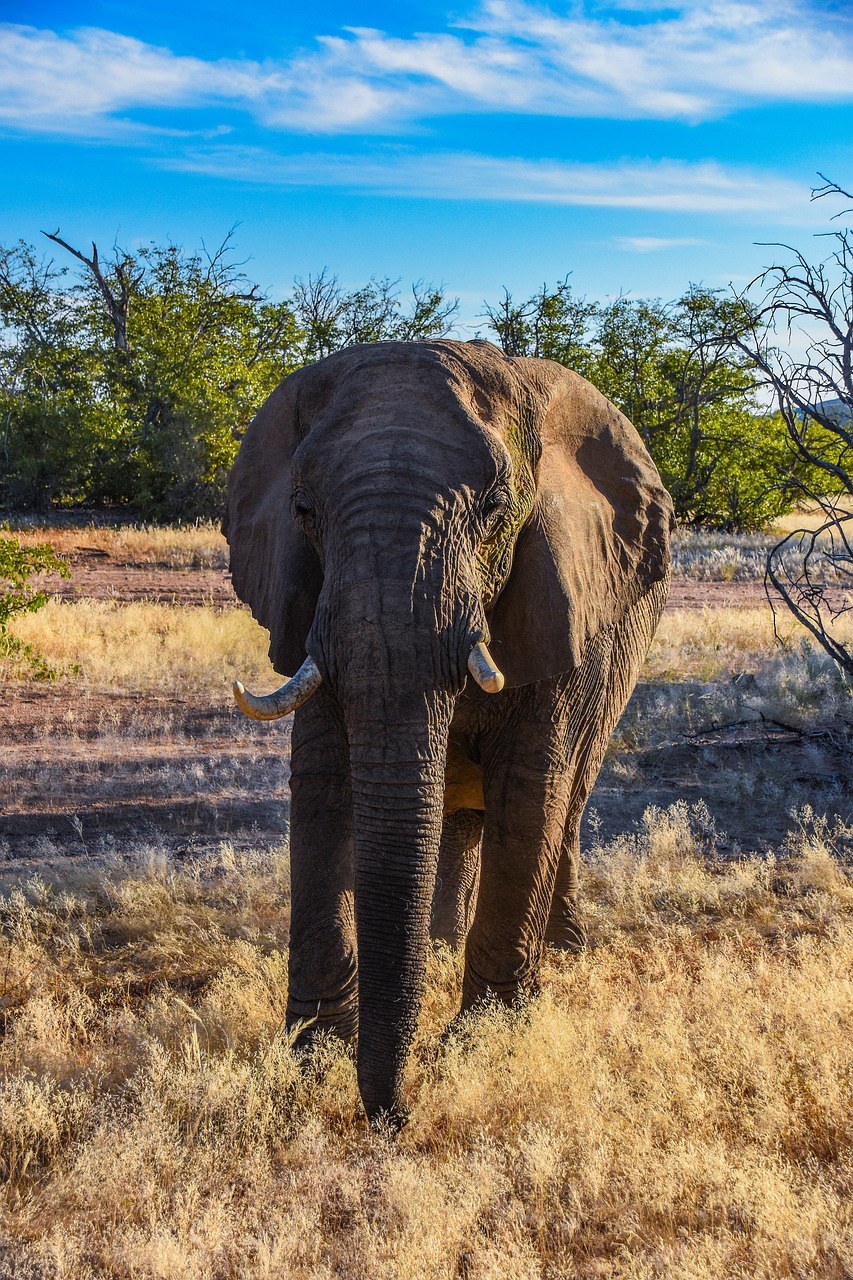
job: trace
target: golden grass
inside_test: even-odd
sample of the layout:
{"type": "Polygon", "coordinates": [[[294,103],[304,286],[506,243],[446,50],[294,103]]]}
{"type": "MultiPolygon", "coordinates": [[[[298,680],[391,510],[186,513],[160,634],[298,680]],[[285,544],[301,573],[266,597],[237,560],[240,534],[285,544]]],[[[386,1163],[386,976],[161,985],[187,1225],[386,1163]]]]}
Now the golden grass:
{"type": "MultiPolygon", "coordinates": [[[[779,518],[774,524],[772,532],[777,532],[782,536],[801,529],[815,530],[824,524],[826,517],[821,507],[816,503],[812,503],[799,510],[779,518]]],[[[853,513],[853,497],[845,495],[838,495],[835,500],[836,507],[840,511],[853,513]]]]}
{"type": "Polygon", "coordinates": [[[173,568],[227,568],[228,550],[226,542],[217,524],[206,522],[184,527],[141,524],[137,525],[37,526],[29,520],[11,524],[16,537],[25,544],[47,540],[59,553],[72,556],[77,553],[94,550],[105,552],[114,560],[122,564],[173,568]]]}
{"type": "Polygon", "coordinates": [[[160,855],[55,889],[35,879],[4,898],[6,1035],[0,1048],[3,1181],[0,1210],[9,1275],[37,1277],[295,1278],[593,1278],[844,1277],[853,1269],[853,1079],[849,1050],[853,1021],[853,886],[833,857],[833,843],[850,837],[803,816],[798,835],[779,856],[708,868],[714,842],[705,812],[649,812],[639,833],[597,853],[587,879],[587,918],[594,946],[580,959],[549,957],[540,997],[519,1014],[493,1008],[440,1039],[458,1000],[458,961],[440,947],[431,956],[427,998],[407,1083],[413,1120],[398,1140],[369,1131],[361,1116],[351,1060],[329,1043],[300,1065],[283,1036],[287,883],[280,855],[238,857],[226,848],[198,865],[177,867],[160,855]]]}
{"type": "MultiPolygon", "coordinates": [[[[267,659],[268,635],[242,608],[182,607],[158,604],[52,600],[41,612],[16,620],[11,633],[41,652],[50,664],[89,687],[141,691],[159,689],[226,694],[235,676],[268,688],[278,680],[267,659]]],[[[657,632],[645,670],[647,678],[711,680],[737,671],[754,670],[774,647],[772,620],[768,609],[711,609],[667,611],[657,632]]],[[[780,632],[791,643],[801,634],[792,620],[780,615],[780,632]]],[[[27,678],[27,668],[6,662],[6,679],[27,678]]],[[[853,638],[853,618],[844,632],[853,638]]]]}
{"type": "MultiPolygon", "coordinates": [[[[776,647],[772,615],[768,606],[758,609],[689,609],[666,611],[658,627],[645,668],[647,677],[664,679],[683,678],[709,680],[741,671],[751,670],[776,647]]],[[[784,643],[792,644],[805,634],[787,614],[780,612],[777,621],[778,629],[784,643]]],[[[853,623],[846,628],[853,637],[853,623]]]]}
{"type": "MultiPolygon", "coordinates": [[[[89,687],[110,690],[220,693],[230,699],[230,684],[236,677],[261,685],[280,684],[267,659],[268,633],[255,623],[247,611],[236,607],[220,609],[210,606],[177,607],[160,604],[86,600],[70,602],[53,599],[37,613],[18,619],[9,630],[47,659],[61,673],[89,687]]],[[[27,678],[28,672],[22,664],[7,663],[7,678],[27,678]]]]}

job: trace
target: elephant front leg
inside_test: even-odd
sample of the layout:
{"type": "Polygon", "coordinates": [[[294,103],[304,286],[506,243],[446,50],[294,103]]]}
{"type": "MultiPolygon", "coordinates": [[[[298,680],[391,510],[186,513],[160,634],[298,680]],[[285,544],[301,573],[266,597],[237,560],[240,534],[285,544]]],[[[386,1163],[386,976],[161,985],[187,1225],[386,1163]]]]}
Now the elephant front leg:
{"type": "Polygon", "coordinates": [[[460,949],[464,944],[472,921],[479,875],[480,843],[483,826],[483,812],[475,809],[460,809],[446,817],[443,824],[442,836],[431,915],[431,937],[448,942],[454,949],[460,949]]]}
{"type": "Polygon", "coordinates": [[[501,732],[484,762],[485,798],[486,807],[476,914],[467,940],[462,1007],[466,1011],[491,993],[508,1004],[535,992],[546,927],[553,897],[567,814],[569,780],[560,727],[546,718],[552,706],[545,706],[542,715],[521,715],[513,733],[501,732]]]}
{"type": "Polygon", "coordinates": [[[291,785],[292,799],[291,838],[291,911],[287,1029],[299,1028],[298,1045],[307,1045],[319,1031],[331,1032],[354,1044],[358,1034],[358,985],[354,909],[354,869],[348,751],[340,710],[332,694],[323,687],[296,713],[293,730],[291,785]]]}
{"type": "Polygon", "coordinates": [[[545,935],[545,943],[559,950],[574,953],[583,951],[587,944],[587,934],[578,914],[578,890],[580,859],[580,819],[569,818],[565,828],[551,907],[545,935]]]}

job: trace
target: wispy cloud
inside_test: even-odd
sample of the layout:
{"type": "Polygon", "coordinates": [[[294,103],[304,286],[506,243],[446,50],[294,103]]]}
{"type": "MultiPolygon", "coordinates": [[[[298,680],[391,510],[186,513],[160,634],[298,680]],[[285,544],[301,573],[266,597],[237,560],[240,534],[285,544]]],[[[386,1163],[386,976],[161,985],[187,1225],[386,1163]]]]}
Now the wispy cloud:
{"type": "Polygon", "coordinates": [[[372,29],[349,28],[282,62],[187,57],[108,30],[82,29],[63,35],[31,27],[0,23],[0,121],[17,128],[99,136],[127,128],[134,111],[150,107],[189,108],[215,105],[243,110],[264,127],[320,133],[394,131],[416,122],[450,112],[507,112],[575,116],[701,120],[756,103],[853,101],[853,22],[838,10],[830,20],[807,0],[683,0],[665,9],[639,3],[604,9],[580,3],[567,15],[524,0],[486,0],[467,21],[432,32],[393,35],[372,29]]]}
{"type": "MultiPolygon", "coordinates": [[[[160,162],[163,167],[252,183],[297,187],[335,187],[360,192],[431,198],[544,203],[569,206],[592,206],[665,212],[734,214],[790,208],[799,219],[808,202],[808,191],[796,183],[775,175],[723,166],[713,162],[687,163],[672,161],[623,162],[615,165],[581,164],[459,153],[421,154],[395,148],[368,156],[315,153],[282,155],[259,148],[210,148],[160,162]]],[[[640,238],[633,241],[633,248],[699,243],[693,240],[645,242],[640,238]]]]}
{"type": "Polygon", "coordinates": [[[690,247],[707,246],[709,242],[701,238],[685,237],[678,237],[670,238],[647,236],[628,236],[615,238],[615,243],[617,247],[630,252],[641,253],[648,253],[690,247]]]}

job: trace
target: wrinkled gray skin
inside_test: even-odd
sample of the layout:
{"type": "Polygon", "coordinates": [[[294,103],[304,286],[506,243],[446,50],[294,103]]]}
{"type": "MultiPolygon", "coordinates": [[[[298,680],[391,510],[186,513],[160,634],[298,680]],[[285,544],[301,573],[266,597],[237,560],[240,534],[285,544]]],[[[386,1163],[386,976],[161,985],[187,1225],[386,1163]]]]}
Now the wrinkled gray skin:
{"type": "Polygon", "coordinates": [[[578,950],[584,938],[576,913],[580,818],[610,736],[635,683],[663,606],[668,582],[672,505],[638,436],[624,417],[584,380],[551,362],[506,358],[490,344],[443,342],[357,346],[288,377],[250,426],[231,476],[226,524],[236,590],[270,632],[275,669],[291,675],[309,653],[323,674],[322,687],[295,715],[292,743],[292,901],[288,1025],[333,1031],[357,1045],[358,1084],[368,1116],[404,1120],[402,1078],[420,1007],[429,932],[465,949],[463,1011],[490,994],[511,1003],[534,991],[544,943],[578,950]],[[465,669],[471,647],[484,638],[508,683],[498,694],[483,693],[465,669]]]}

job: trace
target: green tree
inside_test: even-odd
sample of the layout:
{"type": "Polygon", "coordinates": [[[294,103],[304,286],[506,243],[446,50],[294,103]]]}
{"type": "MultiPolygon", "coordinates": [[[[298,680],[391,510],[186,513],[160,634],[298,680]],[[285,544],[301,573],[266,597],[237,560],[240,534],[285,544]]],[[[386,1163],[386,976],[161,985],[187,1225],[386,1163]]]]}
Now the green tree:
{"type": "Polygon", "coordinates": [[[300,363],[308,363],[323,358],[344,347],[357,343],[389,340],[412,341],[447,336],[458,307],[458,300],[447,296],[443,287],[423,281],[413,283],[409,305],[404,307],[399,288],[399,280],[373,278],[360,288],[348,292],[336,276],[325,269],[317,275],[295,279],[290,304],[298,327],[300,363]]]}
{"type": "Polygon", "coordinates": [[[631,419],[652,454],[672,495],[679,519],[689,523],[724,528],[735,531],[760,527],[789,508],[793,500],[787,477],[793,457],[777,421],[764,415],[757,400],[758,381],[750,364],[732,343],[732,336],[749,321],[740,304],[711,290],[693,286],[676,303],[620,298],[599,312],[593,380],[631,419]]]}
{"type": "Polygon", "coordinates": [[[0,249],[0,502],[11,507],[43,508],[61,498],[79,500],[87,496],[92,484],[94,458],[98,437],[108,433],[112,407],[96,354],[87,340],[81,300],[67,280],[67,274],[50,263],[41,262],[32,248],[22,243],[10,249],[0,249]]]}
{"type": "Polygon", "coordinates": [[[242,434],[256,408],[295,363],[298,334],[290,307],[269,302],[234,261],[230,237],[212,254],[188,254],[175,245],[145,247],[133,255],[116,250],[104,265],[94,245],[87,256],[55,235],[49,237],[83,263],[85,274],[77,290],[81,333],[97,367],[111,411],[101,428],[90,493],[97,500],[134,503],[149,517],[176,520],[215,515],[220,507],[226,477],[242,434]]]}
{"type": "Polygon", "coordinates": [[[674,499],[677,514],[683,522],[738,531],[761,527],[795,505],[796,489],[791,477],[798,467],[778,415],[766,415],[757,400],[759,381],[752,364],[734,341],[753,321],[745,303],[694,285],[675,303],[623,297],[601,306],[573,295],[567,278],[553,290],[546,287],[519,304],[506,289],[496,306],[486,305],[484,316],[507,354],[553,358],[587,377],[632,420],[653,456],[674,499]]]}
{"type": "Polygon", "coordinates": [[[563,364],[586,376],[592,374],[592,331],[599,312],[597,304],[573,295],[568,276],[552,290],[545,283],[538,292],[521,303],[515,303],[509,291],[504,289],[502,298],[494,305],[484,304],[484,318],[504,351],[509,355],[550,359],[563,364]]]}
{"type": "Polygon", "coordinates": [[[445,335],[459,304],[441,287],[418,281],[405,301],[395,280],[373,278],[363,287],[348,291],[329,272],[295,282],[291,300],[271,303],[235,260],[230,235],[212,255],[152,244],[131,254],[114,247],[107,256],[71,245],[56,232],[47,237],[78,265],[76,278],[23,243],[0,254],[0,504],[28,508],[83,501],[130,505],[148,518],[180,520],[219,513],[227,474],[251,415],[287,372],[349,344],[387,339],[414,340],[445,335]]]}

